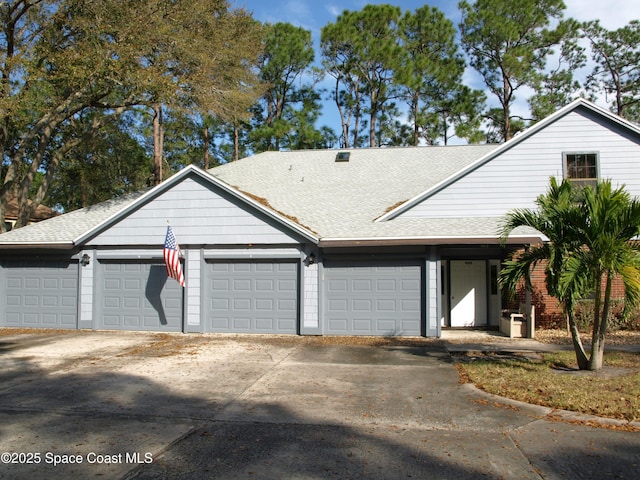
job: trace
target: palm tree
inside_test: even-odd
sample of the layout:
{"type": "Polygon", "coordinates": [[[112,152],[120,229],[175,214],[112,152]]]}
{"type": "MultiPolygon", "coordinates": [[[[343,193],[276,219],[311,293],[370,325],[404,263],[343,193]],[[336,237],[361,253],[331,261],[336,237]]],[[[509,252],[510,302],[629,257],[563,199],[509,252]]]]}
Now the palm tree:
{"type": "Polygon", "coordinates": [[[576,237],[582,239],[583,247],[574,252],[567,260],[559,282],[562,287],[580,283],[587,287],[594,295],[593,329],[591,351],[588,370],[599,370],[603,364],[604,345],[608,322],[612,285],[614,277],[618,277],[624,285],[625,299],[625,309],[627,313],[640,303],[640,250],[637,241],[640,231],[640,201],[632,196],[621,187],[614,189],[610,181],[598,182],[596,187],[588,187],[583,190],[580,206],[584,214],[572,226],[576,237]]]}
{"type": "Polygon", "coordinates": [[[560,285],[560,279],[570,252],[580,248],[580,243],[570,235],[570,223],[567,219],[579,216],[580,212],[575,202],[576,194],[571,183],[566,180],[560,184],[552,177],[550,181],[550,188],[547,193],[538,197],[536,201],[537,209],[518,209],[508,213],[500,236],[505,241],[516,228],[526,227],[535,229],[546,237],[548,241],[530,247],[519,253],[517,257],[504,262],[500,274],[499,280],[502,288],[513,295],[523,279],[527,289],[531,290],[530,272],[536,265],[545,264],[545,282],[548,293],[559,301],[568,324],[579,368],[585,370],[588,366],[588,359],[579,334],[574,314],[575,301],[581,296],[577,285],[570,285],[568,281],[560,285]]]}
{"type": "Polygon", "coordinates": [[[516,210],[508,214],[501,236],[505,240],[515,228],[526,226],[537,230],[548,238],[547,242],[533,247],[511,260],[506,262],[500,276],[501,284],[510,291],[514,291],[523,278],[530,289],[529,269],[546,260],[546,284],[548,292],[559,300],[568,322],[579,369],[599,370],[603,365],[604,342],[607,327],[612,283],[615,276],[620,278],[625,288],[625,309],[629,311],[640,302],[640,252],[636,243],[632,242],[640,233],[640,202],[633,198],[621,187],[614,190],[609,180],[577,190],[566,180],[560,184],[552,177],[550,190],[536,200],[538,210],[516,210]],[[573,311],[576,300],[591,294],[594,296],[594,314],[591,350],[588,357],[581,342],[573,311]]]}

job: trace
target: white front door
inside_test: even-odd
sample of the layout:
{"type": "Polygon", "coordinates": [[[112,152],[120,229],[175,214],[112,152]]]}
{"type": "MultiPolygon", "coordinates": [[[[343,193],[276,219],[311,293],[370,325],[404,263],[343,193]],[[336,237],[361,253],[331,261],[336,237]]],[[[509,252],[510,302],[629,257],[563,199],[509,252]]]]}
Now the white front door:
{"type": "Polygon", "coordinates": [[[450,279],[451,285],[450,302],[451,312],[450,321],[451,327],[468,327],[485,326],[487,322],[487,301],[486,278],[486,262],[482,260],[472,261],[450,261],[450,279]]]}

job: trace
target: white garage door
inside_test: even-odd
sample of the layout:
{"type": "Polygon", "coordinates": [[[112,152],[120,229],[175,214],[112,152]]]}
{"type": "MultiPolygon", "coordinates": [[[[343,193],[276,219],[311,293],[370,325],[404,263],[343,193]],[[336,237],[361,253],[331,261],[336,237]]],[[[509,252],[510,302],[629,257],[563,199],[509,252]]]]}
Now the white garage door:
{"type": "Polygon", "coordinates": [[[35,328],[52,328],[77,329],[78,262],[68,260],[44,259],[4,259],[0,261],[1,290],[0,295],[0,325],[8,327],[35,328]]]}
{"type": "Polygon", "coordinates": [[[182,332],[183,306],[183,288],[174,280],[168,277],[163,263],[131,261],[101,261],[99,265],[100,271],[97,291],[95,292],[96,310],[96,325],[98,329],[115,330],[132,330],[182,332]]]}
{"type": "Polygon", "coordinates": [[[204,309],[204,329],[209,332],[294,334],[298,332],[298,263],[294,262],[240,262],[208,262],[205,276],[204,309]]]}
{"type": "Polygon", "coordinates": [[[422,304],[421,285],[422,271],[419,262],[390,263],[386,262],[337,262],[325,261],[324,278],[324,333],[331,335],[413,336],[422,334],[422,304]]]}

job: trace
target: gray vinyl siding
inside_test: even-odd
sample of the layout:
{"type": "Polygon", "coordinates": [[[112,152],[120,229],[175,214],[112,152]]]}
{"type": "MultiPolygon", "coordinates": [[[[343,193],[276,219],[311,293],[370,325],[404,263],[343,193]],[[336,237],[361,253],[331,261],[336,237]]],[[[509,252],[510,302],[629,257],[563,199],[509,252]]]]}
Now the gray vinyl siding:
{"type": "Polygon", "coordinates": [[[185,272],[186,277],[185,281],[186,285],[185,291],[186,303],[186,310],[185,314],[186,320],[186,332],[201,332],[202,328],[200,322],[201,308],[200,304],[202,291],[201,284],[201,274],[204,264],[203,249],[190,249],[185,253],[186,257],[185,263],[186,267],[185,272]]]}
{"type": "Polygon", "coordinates": [[[146,245],[163,244],[168,221],[171,225],[179,245],[232,244],[255,244],[292,243],[292,236],[284,232],[284,228],[258,210],[244,204],[229,194],[197,177],[186,178],[133,212],[117,223],[90,240],[90,245],[146,245]]]}
{"type": "Polygon", "coordinates": [[[80,302],[78,325],[80,329],[93,327],[93,319],[94,285],[96,258],[93,250],[81,251],[78,255],[80,259],[85,253],[89,258],[89,264],[79,266],[79,290],[78,295],[80,302]]]}
{"type": "Polygon", "coordinates": [[[429,258],[426,262],[425,286],[424,286],[426,302],[425,310],[426,330],[425,332],[427,337],[440,337],[441,333],[440,322],[442,306],[440,304],[441,293],[440,262],[434,252],[431,252],[429,258]]]}
{"type": "MultiPolygon", "coordinates": [[[[312,264],[303,265],[303,304],[302,302],[303,318],[301,328],[301,333],[306,334],[318,334],[322,331],[319,321],[319,266],[317,262],[312,264]]],[[[318,257],[317,252],[314,256],[318,257]]]]}
{"type": "Polygon", "coordinates": [[[572,112],[484,164],[469,172],[455,182],[438,191],[399,216],[399,218],[493,217],[501,216],[515,208],[533,208],[537,196],[547,191],[550,175],[559,179],[563,178],[563,152],[595,152],[599,154],[600,179],[612,179],[615,184],[624,183],[632,195],[640,195],[640,145],[613,125],[596,116],[588,115],[583,109],[572,112]]]}

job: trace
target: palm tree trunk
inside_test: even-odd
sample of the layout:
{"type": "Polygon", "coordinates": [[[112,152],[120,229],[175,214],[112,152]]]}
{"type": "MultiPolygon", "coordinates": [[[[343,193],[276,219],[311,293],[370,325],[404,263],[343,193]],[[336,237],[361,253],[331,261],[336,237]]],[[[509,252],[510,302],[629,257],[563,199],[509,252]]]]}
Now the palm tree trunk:
{"type": "MultiPolygon", "coordinates": [[[[611,292],[612,286],[612,276],[609,272],[605,272],[606,278],[604,301],[601,316],[594,315],[594,325],[592,337],[591,353],[588,370],[596,371],[601,369],[603,365],[603,357],[606,331],[607,327],[611,292]]],[[[600,299],[601,287],[596,288],[596,308],[598,313],[600,313],[600,299]]]]}
{"type": "Polygon", "coordinates": [[[575,319],[573,312],[573,306],[567,308],[567,312],[566,312],[568,324],[571,335],[573,347],[576,355],[576,361],[580,370],[585,370],[589,368],[589,359],[586,354],[575,319]]]}

